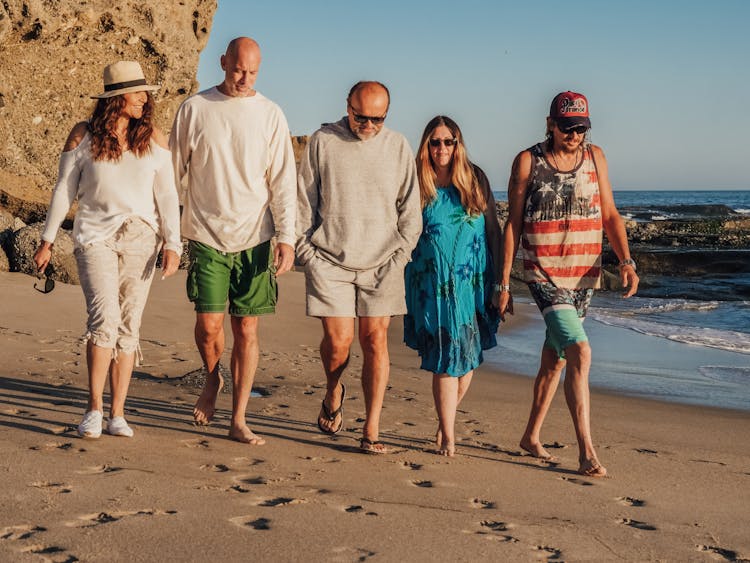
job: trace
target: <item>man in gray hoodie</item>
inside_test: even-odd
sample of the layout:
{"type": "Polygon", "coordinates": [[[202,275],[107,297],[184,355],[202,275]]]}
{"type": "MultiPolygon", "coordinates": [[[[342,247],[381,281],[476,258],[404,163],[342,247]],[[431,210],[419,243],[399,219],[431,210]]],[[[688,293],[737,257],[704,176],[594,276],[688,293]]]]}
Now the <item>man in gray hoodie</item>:
{"type": "Polygon", "coordinates": [[[412,151],[404,136],[383,126],[390,102],[388,89],[379,82],[366,81],[354,84],[347,98],[347,115],[338,122],[324,125],[311,136],[300,164],[298,179],[297,258],[306,271],[307,315],[321,318],[324,333],[319,352],[327,379],[327,390],[318,419],[318,425],[323,433],[334,434],[342,429],[345,386],[339,381],[348,362],[357,318],[359,340],[364,356],[362,379],[366,411],[361,450],[371,453],[388,453],[389,449],[379,441],[379,421],[389,374],[387,333],[391,316],[405,313],[403,270],[421,233],[421,208],[416,168],[412,151]]]}

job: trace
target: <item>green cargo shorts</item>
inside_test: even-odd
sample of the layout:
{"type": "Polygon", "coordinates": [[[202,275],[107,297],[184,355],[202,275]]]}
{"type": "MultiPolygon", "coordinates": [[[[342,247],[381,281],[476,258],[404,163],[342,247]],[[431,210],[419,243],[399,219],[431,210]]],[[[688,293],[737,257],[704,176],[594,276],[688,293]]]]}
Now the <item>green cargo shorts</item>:
{"type": "Polygon", "coordinates": [[[223,313],[229,299],[229,314],[233,316],[253,316],[274,313],[278,295],[278,291],[271,250],[271,242],[267,241],[247,250],[236,252],[223,252],[205,244],[195,241],[189,241],[191,263],[187,280],[187,294],[190,301],[194,303],[195,311],[201,313],[223,313]]]}

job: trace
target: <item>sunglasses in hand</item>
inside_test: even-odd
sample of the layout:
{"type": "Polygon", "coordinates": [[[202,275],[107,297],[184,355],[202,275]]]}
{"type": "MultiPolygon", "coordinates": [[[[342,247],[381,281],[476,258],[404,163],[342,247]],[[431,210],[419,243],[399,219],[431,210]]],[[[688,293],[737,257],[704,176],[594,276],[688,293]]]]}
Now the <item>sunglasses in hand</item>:
{"type": "Polygon", "coordinates": [[[39,286],[41,282],[34,282],[34,289],[44,294],[47,294],[54,290],[55,286],[55,280],[49,277],[51,273],[48,267],[44,273],[44,283],[42,287],[39,286]]]}

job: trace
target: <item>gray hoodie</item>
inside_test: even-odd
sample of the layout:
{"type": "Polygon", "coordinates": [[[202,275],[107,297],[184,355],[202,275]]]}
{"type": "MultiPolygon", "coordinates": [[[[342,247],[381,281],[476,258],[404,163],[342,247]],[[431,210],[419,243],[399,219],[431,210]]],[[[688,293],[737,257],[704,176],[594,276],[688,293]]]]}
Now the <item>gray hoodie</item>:
{"type": "Polygon", "coordinates": [[[338,122],[324,125],[311,136],[301,161],[298,176],[297,249],[298,263],[303,265],[316,256],[348,270],[360,271],[378,267],[393,259],[402,266],[407,263],[421,233],[422,215],[415,161],[411,149],[403,135],[384,127],[375,137],[362,141],[351,132],[345,117],[338,122]]]}

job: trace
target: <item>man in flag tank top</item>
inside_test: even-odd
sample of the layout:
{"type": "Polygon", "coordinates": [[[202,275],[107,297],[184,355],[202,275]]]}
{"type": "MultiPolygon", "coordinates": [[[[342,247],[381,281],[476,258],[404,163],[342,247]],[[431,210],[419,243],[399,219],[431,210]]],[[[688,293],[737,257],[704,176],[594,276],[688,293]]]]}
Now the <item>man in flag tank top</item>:
{"type": "Polygon", "coordinates": [[[504,264],[499,305],[501,316],[514,311],[509,285],[512,266],[520,243],[524,279],[544,318],[546,331],[539,370],[535,382],[530,418],[519,446],[530,455],[545,460],[553,459],[541,444],[540,431],[558,385],[561,373],[565,368],[565,397],[573,420],[579,448],[579,474],[591,477],[603,477],[608,473],[597,457],[590,430],[590,402],[588,381],[592,352],[582,323],[593,293],[600,283],[603,230],[619,260],[619,270],[625,298],[635,295],[639,282],[635,262],[631,259],[624,224],[615,206],[605,157],[602,149],[588,142],[587,134],[591,126],[587,99],[581,94],[568,91],[556,95],[551,104],[545,140],[518,154],[514,161],[508,188],[509,214],[504,234],[504,264]]]}

